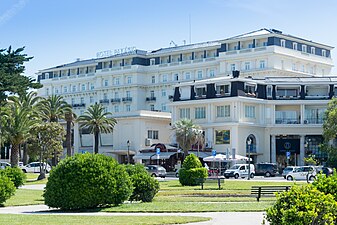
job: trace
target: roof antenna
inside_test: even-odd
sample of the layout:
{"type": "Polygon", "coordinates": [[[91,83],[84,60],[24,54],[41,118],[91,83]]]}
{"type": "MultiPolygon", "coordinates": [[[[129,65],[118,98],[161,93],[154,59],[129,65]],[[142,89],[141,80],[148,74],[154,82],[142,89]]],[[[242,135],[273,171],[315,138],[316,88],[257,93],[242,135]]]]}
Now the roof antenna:
{"type": "Polygon", "coordinates": [[[189,14],[189,42],[191,45],[191,14],[189,14]]]}
{"type": "Polygon", "coordinates": [[[171,40],[170,44],[170,48],[173,44],[175,48],[176,47],[179,46],[172,40],[171,40]]]}

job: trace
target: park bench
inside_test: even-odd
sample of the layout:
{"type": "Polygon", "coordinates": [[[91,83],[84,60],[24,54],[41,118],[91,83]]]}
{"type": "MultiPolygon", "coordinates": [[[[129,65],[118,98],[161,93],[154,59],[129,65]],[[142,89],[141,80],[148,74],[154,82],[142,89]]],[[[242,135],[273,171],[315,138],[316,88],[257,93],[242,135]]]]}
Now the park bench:
{"type": "Polygon", "coordinates": [[[209,177],[207,178],[197,178],[196,181],[199,185],[200,184],[202,191],[204,188],[204,184],[207,183],[216,183],[218,186],[219,191],[221,188],[221,180],[224,180],[224,178],[220,177],[209,177]]]}
{"type": "Polygon", "coordinates": [[[289,186],[252,186],[251,189],[251,194],[254,195],[258,195],[256,196],[258,202],[262,195],[265,196],[274,196],[277,191],[277,193],[290,190],[291,187],[289,186]]]}

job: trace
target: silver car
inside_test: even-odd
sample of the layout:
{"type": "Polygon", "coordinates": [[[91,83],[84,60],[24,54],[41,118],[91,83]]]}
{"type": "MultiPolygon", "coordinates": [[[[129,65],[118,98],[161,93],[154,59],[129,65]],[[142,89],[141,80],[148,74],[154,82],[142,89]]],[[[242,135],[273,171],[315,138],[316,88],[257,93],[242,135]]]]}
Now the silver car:
{"type": "Polygon", "coordinates": [[[149,174],[154,177],[160,177],[165,178],[166,176],[166,169],[164,167],[157,165],[148,165],[145,167],[149,174]]]}

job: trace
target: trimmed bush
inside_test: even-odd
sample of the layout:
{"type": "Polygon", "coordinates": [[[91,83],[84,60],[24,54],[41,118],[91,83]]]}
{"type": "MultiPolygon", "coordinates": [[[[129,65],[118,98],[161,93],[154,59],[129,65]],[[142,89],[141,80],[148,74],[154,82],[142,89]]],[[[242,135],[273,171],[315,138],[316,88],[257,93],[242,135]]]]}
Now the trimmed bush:
{"type": "Polygon", "coordinates": [[[18,167],[6,167],[6,169],[2,170],[1,169],[1,173],[8,177],[14,184],[15,187],[17,188],[23,185],[26,179],[26,174],[18,167]]]}
{"type": "Polygon", "coordinates": [[[207,168],[203,168],[201,163],[197,156],[193,155],[195,154],[190,154],[190,155],[186,157],[183,163],[182,167],[179,171],[179,179],[180,183],[184,186],[194,186],[199,184],[198,180],[201,179],[207,178],[208,174],[207,168]]]}
{"type": "Polygon", "coordinates": [[[337,214],[336,208],[337,204],[332,195],[329,194],[327,195],[321,192],[315,188],[311,185],[309,185],[300,187],[294,186],[288,191],[277,194],[277,199],[275,204],[271,208],[267,209],[266,215],[266,219],[270,222],[271,225],[286,225],[290,224],[295,225],[311,224],[315,225],[326,224],[334,224],[337,214]]]}
{"type": "Polygon", "coordinates": [[[5,175],[3,174],[5,173],[0,173],[0,203],[1,205],[8,199],[12,196],[13,196],[16,190],[16,189],[13,182],[5,175]]]}
{"type": "Polygon", "coordinates": [[[312,184],[315,188],[322,192],[326,194],[330,194],[333,196],[334,196],[335,201],[337,201],[337,174],[335,170],[334,173],[331,175],[327,177],[326,176],[325,174],[318,174],[315,180],[312,184]]]}
{"type": "Polygon", "coordinates": [[[133,187],[130,178],[123,165],[119,165],[113,158],[99,154],[88,154],[78,154],[72,157],[69,157],[59,163],[51,172],[44,192],[45,204],[51,207],[59,208],[63,210],[94,208],[98,206],[119,205],[129,198],[132,193],[133,187]]]}
{"type": "Polygon", "coordinates": [[[126,165],[126,170],[128,173],[131,179],[133,186],[134,187],[133,192],[129,199],[130,201],[134,201],[151,202],[156,194],[159,190],[159,182],[155,179],[149,175],[144,166],[140,164],[135,164],[137,165],[126,165]]]}

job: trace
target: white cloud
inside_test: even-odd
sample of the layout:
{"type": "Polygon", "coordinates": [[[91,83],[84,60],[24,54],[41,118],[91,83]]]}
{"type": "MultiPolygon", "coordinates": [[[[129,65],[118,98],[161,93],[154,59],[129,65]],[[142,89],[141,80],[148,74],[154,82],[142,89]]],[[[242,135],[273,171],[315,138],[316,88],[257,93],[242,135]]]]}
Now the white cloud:
{"type": "Polygon", "coordinates": [[[16,3],[2,14],[0,16],[0,26],[2,25],[12,18],[27,4],[28,0],[20,0],[16,3]]]}

